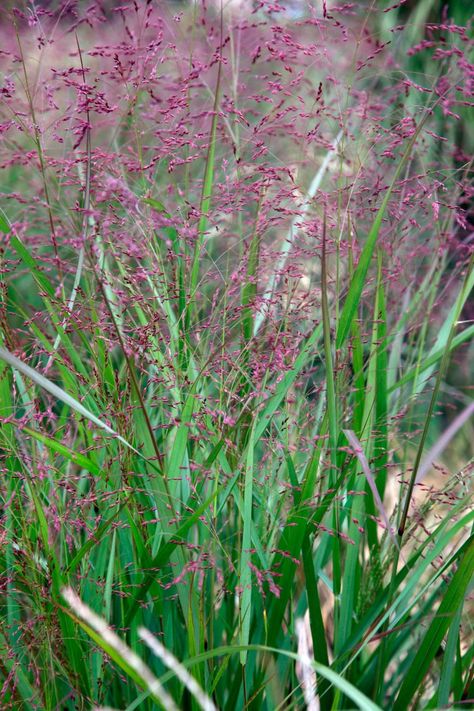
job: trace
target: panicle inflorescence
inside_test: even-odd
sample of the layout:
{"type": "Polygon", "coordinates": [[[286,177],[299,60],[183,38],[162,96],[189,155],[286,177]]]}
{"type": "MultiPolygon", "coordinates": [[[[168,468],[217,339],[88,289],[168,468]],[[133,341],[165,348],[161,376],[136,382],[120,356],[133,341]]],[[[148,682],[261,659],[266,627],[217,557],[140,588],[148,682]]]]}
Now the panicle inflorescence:
{"type": "MultiPolygon", "coordinates": [[[[282,2],[158,2],[6,2],[0,13],[0,308],[1,346],[37,373],[0,370],[0,387],[11,393],[0,414],[5,436],[1,446],[12,480],[0,486],[7,513],[0,537],[14,547],[3,589],[20,591],[26,611],[18,633],[33,652],[30,671],[38,688],[48,688],[42,641],[25,628],[48,616],[49,644],[70,634],[69,621],[41,605],[66,577],[102,605],[107,621],[129,630],[134,615],[151,605],[166,640],[174,635],[162,612],[179,603],[189,616],[175,636],[182,652],[188,632],[191,656],[233,640],[229,623],[238,611],[243,629],[248,586],[264,600],[284,598],[289,566],[300,569],[305,537],[293,548],[303,511],[308,520],[307,541],[322,537],[326,547],[317,561],[323,571],[332,551],[358,547],[370,564],[370,599],[353,598],[359,613],[370,605],[382,564],[371,558],[377,538],[389,541],[386,512],[377,510],[359,464],[342,432],[355,430],[386,505],[397,500],[390,486],[406,491],[413,468],[412,445],[423,435],[426,389],[449,335],[445,330],[473,248],[472,136],[466,118],[473,97],[472,31],[444,15],[437,23],[427,19],[421,36],[392,19],[403,15],[405,4],[282,2]],[[363,274],[345,339],[339,348],[341,329],[375,225],[378,233],[372,261],[363,274]],[[188,629],[213,617],[206,595],[225,621],[194,640],[188,629]],[[326,410],[334,380],[336,433],[326,410]],[[63,397],[44,385],[45,379],[61,388],[63,397]],[[251,584],[238,565],[247,559],[251,584]],[[383,385],[386,402],[376,399],[383,385]],[[30,577],[39,592],[28,591],[30,577]]],[[[461,500],[452,490],[434,498],[444,508],[461,500]]],[[[460,307],[459,324],[472,321],[472,304],[460,307]]],[[[460,342],[458,372],[464,372],[468,357],[460,342]]],[[[13,666],[3,686],[15,696],[13,666]]],[[[296,573],[292,600],[298,600],[303,586],[296,573]]],[[[15,607],[8,607],[10,625],[15,621],[15,607]]]]}

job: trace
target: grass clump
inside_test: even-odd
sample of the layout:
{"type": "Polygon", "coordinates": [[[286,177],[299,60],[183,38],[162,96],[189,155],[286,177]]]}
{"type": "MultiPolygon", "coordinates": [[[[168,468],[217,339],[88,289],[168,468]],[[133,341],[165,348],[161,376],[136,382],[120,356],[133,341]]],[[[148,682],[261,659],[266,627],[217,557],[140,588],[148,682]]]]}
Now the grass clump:
{"type": "Polygon", "coordinates": [[[474,550],[470,490],[472,437],[469,356],[472,346],[472,138],[467,116],[472,88],[472,27],[453,4],[437,14],[436,3],[422,1],[412,10],[410,4],[336,5],[332,3],[6,3],[0,16],[1,128],[0,448],[2,473],[0,676],[4,709],[323,709],[430,709],[473,705],[473,640],[469,619],[474,550]]]}

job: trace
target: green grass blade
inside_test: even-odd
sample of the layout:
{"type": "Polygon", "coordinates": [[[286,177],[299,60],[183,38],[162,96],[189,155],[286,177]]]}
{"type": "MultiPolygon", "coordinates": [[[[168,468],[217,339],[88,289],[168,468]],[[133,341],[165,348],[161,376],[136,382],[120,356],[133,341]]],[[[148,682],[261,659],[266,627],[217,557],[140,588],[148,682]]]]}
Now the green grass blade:
{"type": "Polygon", "coordinates": [[[216,707],[209,697],[202,688],[173,654],[168,651],[157,639],[157,638],[144,628],[139,628],[139,636],[157,657],[169,668],[173,670],[176,675],[199,705],[205,711],[217,711],[216,707]]]}
{"type": "Polygon", "coordinates": [[[408,670],[393,706],[394,711],[404,711],[409,707],[412,700],[420,686],[433,660],[446,633],[456,619],[456,613],[463,600],[474,571],[474,538],[472,538],[468,547],[459,564],[458,568],[448,586],[446,592],[435,616],[428,629],[408,670]]]}
{"type": "MultiPolygon", "coordinates": [[[[252,572],[250,567],[251,557],[251,542],[252,520],[253,494],[254,462],[254,425],[250,433],[248,444],[245,472],[244,493],[243,530],[240,564],[240,580],[239,584],[241,591],[240,614],[240,620],[241,628],[239,638],[240,644],[245,647],[248,644],[250,635],[250,625],[252,613],[251,603],[252,599],[252,572]]],[[[242,665],[245,665],[247,657],[245,650],[240,653],[240,661],[242,665]]]]}
{"type": "MultiPolygon", "coordinates": [[[[318,663],[329,667],[329,662],[327,646],[326,635],[317,585],[317,579],[315,573],[311,543],[308,535],[306,535],[302,545],[302,555],[306,586],[311,634],[313,645],[314,660],[318,663]]],[[[319,682],[317,688],[321,709],[326,710],[331,709],[333,697],[330,687],[325,683],[319,682]]]]}
{"type": "Polygon", "coordinates": [[[44,389],[54,396],[80,415],[113,436],[128,448],[136,454],[140,456],[140,452],[136,449],[120,435],[81,404],[81,403],[36,370],[27,365],[3,347],[0,347],[0,358],[13,368],[32,380],[35,384],[44,389]]]}
{"type": "Polygon", "coordinates": [[[148,690],[156,702],[166,711],[179,711],[172,697],[165,690],[160,682],[146,665],[112,630],[106,623],[81,601],[79,597],[69,587],[61,591],[64,598],[72,608],[73,612],[68,612],[69,615],[99,646],[137,685],[148,690]]]}
{"type": "Polygon", "coordinates": [[[437,702],[440,707],[449,706],[449,698],[452,687],[452,681],[454,670],[462,618],[463,603],[461,603],[456,612],[449,630],[443,657],[443,661],[437,695],[437,702]]]}
{"type": "Polygon", "coordinates": [[[79,452],[74,451],[57,440],[29,427],[23,427],[22,431],[37,441],[42,443],[52,451],[62,456],[66,459],[96,476],[103,476],[104,473],[98,465],[89,458],[79,452]]]}
{"type": "MultiPolygon", "coordinates": [[[[357,708],[363,711],[382,711],[381,707],[374,703],[364,694],[331,668],[313,661],[305,661],[311,668],[327,680],[355,703],[357,708]]],[[[244,649],[241,645],[229,646],[222,646],[204,653],[193,658],[183,661],[184,666],[192,666],[200,664],[209,659],[216,657],[239,654],[243,651],[250,652],[254,652],[269,653],[282,656],[301,663],[306,663],[298,654],[284,649],[265,645],[247,645],[244,649]]],[[[169,673],[162,677],[163,682],[168,680],[173,675],[169,673]]]]}
{"type": "Polygon", "coordinates": [[[172,540],[168,541],[161,546],[157,554],[152,560],[149,567],[153,571],[145,574],[145,578],[131,601],[129,610],[126,617],[126,625],[130,625],[138,609],[140,603],[145,597],[148,591],[155,580],[155,570],[166,565],[174,551],[179,544],[181,540],[184,540],[187,533],[194,524],[198,521],[200,516],[207,510],[209,506],[216,497],[216,493],[213,493],[210,497],[201,504],[195,511],[187,516],[181,526],[174,531],[171,535],[172,540]]]}
{"type": "Polygon", "coordinates": [[[199,276],[199,266],[203,242],[205,237],[207,226],[213,191],[216,149],[217,129],[219,118],[219,108],[221,87],[222,69],[223,18],[221,9],[220,45],[220,56],[218,62],[218,66],[211,125],[208,143],[204,177],[200,203],[200,218],[199,218],[197,239],[192,262],[190,282],[190,296],[187,306],[186,319],[189,320],[190,310],[191,305],[194,304],[195,292],[197,288],[199,276]]]}
{"type": "Polygon", "coordinates": [[[313,331],[302,347],[300,352],[295,360],[293,367],[288,371],[278,383],[274,394],[269,398],[265,407],[259,415],[255,429],[255,441],[258,441],[271,422],[273,416],[281,404],[287,393],[300,373],[307,363],[310,358],[314,356],[315,347],[321,337],[323,330],[322,324],[319,324],[313,331]]]}
{"type": "MultiPolygon", "coordinates": [[[[416,378],[422,373],[433,366],[443,358],[447,345],[435,350],[425,357],[419,368],[415,367],[411,368],[396,382],[392,385],[388,387],[388,393],[391,394],[416,378]]],[[[469,326],[460,333],[455,336],[449,346],[449,352],[454,351],[457,347],[470,340],[474,337],[474,326],[469,326]]],[[[422,389],[418,388],[418,394],[422,389]]]]}

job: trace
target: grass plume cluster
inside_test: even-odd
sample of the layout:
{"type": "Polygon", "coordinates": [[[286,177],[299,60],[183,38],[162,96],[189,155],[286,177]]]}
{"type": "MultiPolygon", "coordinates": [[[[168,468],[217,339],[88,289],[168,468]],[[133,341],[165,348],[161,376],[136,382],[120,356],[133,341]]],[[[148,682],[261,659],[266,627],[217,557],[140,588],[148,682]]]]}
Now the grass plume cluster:
{"type": "Polygon", "coordinates": [[[459,4],[421,0],[417,3],[251,2],[58,2],[4,2],[0,13],[0,409],[0,684],[3,709],[200,709],[230,711],[471,708],[474,700],[471,578],[474,564],[473,513],[470,496],[473,436],[471,395],[473,258],[472,105],[474,77],[472,21],[459,4]]]}

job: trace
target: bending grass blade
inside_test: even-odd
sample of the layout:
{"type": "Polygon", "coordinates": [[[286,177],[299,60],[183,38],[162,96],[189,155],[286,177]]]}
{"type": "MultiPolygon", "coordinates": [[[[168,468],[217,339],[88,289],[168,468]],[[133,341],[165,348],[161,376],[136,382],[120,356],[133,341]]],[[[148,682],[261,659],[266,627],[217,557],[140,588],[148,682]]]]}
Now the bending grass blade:
{"type": "MultiPolygon", "coordinates": [[[[413,367],[396,382],[388,387],[388,395],[399,389],[404,385],[417,377],[426,370],[441,360],[447,348],[447,343],[445,345],[432,351],[422,363],[419,367],[413,367]]],[[[458,346],[474,337],[474,324],[465,329],[454,337],[449,345],[449,352],[454,351],[458,346]]],[[[420,394],[423,388],[417,388],[417,393],[420,394]]],[[[424,379],[424,385],[427,385],[427,379],[424,379]]]]}
{"type": "Polygon", "coordinates": [[[448,630],[456,619],[456,612],[463,601],[469,584],[472,578],[474,569],[474,538],[471,537],[470,543],[447,589],[436,615],[429,628],[410,666],[404,679],[398,695],[393,706],[393,711],[403,711],[409,707],[410,703],[423,680],[438,650],[442,640],[448,630]]]}
{"type": "Polygon", "coordinates": [[[474,285],[474,254],[471,258],[469,266],[463,286],[450,315],[450,326],[445,349],[440,365],[430,402],[415,460],[398,529],[398,533],[400,540],[403,536],[404,532],[412,495],[421,462],[421,459],[430,426],[442,379],[446,371],[449,361],[451,346],[459,317],[464,304],[468,296],[474,285]]]}
{"type": "MultiPolygon", "coordinates": [[[[456,326],[465,303],[474,287],[474,270],[471,263],[465,281],[457,298],[446,317],[437,337],[436,341],[428,356],[428,359],[436,353],[440,352],[444,355],[445,351],[451,349],[454,334],[453,330],[456,326]]],[[[435,369],[435,364],[431,364],[428,368],[423,368],[424,373],[423,377],[415,381],[414,390],[414,394],[418,395],[422,392],[435,369]]]]}
{"type": "Polygon", "coordinates": [[[92,611],[71,588],[64,588],[62,592],[63,597],[75,613],[68,612],[69,616],[81,626],[84,630],[117,665],[141,687],[147,689],[159,706],[167,711],[179,711],[174,701],[148,667],[113,631],[106,622],[92,611]]]}
{"type": "Polygon", "coordinates": [[[353,431],[345,429],[343,431],[360,463],[363,472],[366,478],[375,500],[381,517],[392,540],[397,548],[399,547],[399,543],[392,530],[388,516],[379,493],[377,486],[370,470],[369,464],[361,443],[353,431]]]}
{"type": "Polygon", "coordinates": [[[378,308],[377,325],[377,341],[374,345],[376,364],[376,370],[374,379],[375,385],[375,424],[376,428],[374,444],[374,462],[373,469],[377,477],[377,489],[383,501],[387,478],[388,451],[389,447],[388,441],[389,429],[388,421],[389,401],[387,390],[388,368],[387,339],[387,316],[385,292],[382,280],[382,256],[379,250],[379,267],[377,304],[378,308]]]}
{"type": "Polygon", "coordinates": [[[426,455],[419,468],[416,478],[416,483],[421,482],[430,469],[434,461],[440,456],[451,440],[462,427],[465,423],[474,413],[474,402],[471,402],[454,420],[439,438],[435,445],[429,451],[426,455]]]}
{"type": "MultiPolygon", "coordinates": [[[[296,653],[272,646],[260,645],[255,644],[244,647],[240,645],[219,647],[191,658],[182,662],[185,667],[197,665],[215,657],[228,656],[243,652],[253,652],[270,653],[275,655],[279,655],[303,664],[309,664],[312,669],[338,689],[346,696],[352,700],[358,709],[362,711],[382,711],[382,709],[354,686],[331,668],[313,661],[306,660],[296,653]]],[[[174,673],[170,672],[160,677],[163,683],[171,679],[174,673]]]]}
{"type": "MultiPolygon", "coordinates": [[[[433,586],[464,553],[469,546],[469,540],[455,551],[454,555],[425,582],[426,575],[437,556],[442,555],[450,541],[454,540],[456,535],[466,527],[472,525],[474,514],[471,512],[455,523],[452,528],[444,532],[448,520],[442,521],[437,532],[426,539],[423,547],[418,550],[408,563],[397,575],[395,581],[390,580],[383,594],[383,601],[379,617],[372,617],[373,621],[363,642],[352,655],[345,668],[349,667],[366,646],[377,636],[382,636],[382,642],[375,653],[378,658],[377,667],[377,685],[378,693],[383,697],[383,685],[385,673],[392,654],[388,654],[387,644],[397,626],[404,623],[410,613],[433,586]],[[403,588],[399,583],[410,574],[403,588]],[[394,600],[394,592],[398,587],[400,591],[394,600]],[[414,566],[416,560],[418,565],[414,566]],[[421,583],[421,587],[416,587],[421,583]]],[[[346,647],[349,653],[353,650],[355,645],[347,643],[346,647]]],[[[456,508],[460,512],[466,501],[461,501],[456,508]]]]}
{"type": "Polygon", "coordinates": [[[212,701],[203,690],[196,680],[178,660],[175,656],[168,651],[147,629],[142,627],[138,629],[138,635],[150,649],[167,667],[173,671],[178,678],[186,687],[204,711],[217,711],[216,707],[212,701]]]}
{"type": "MultiPolygon", "coordinates": [[[[396,549],[392,567],[388,604],[391,605],[393,594],[402,541],[404,534],[412,497],[425,445],[431,424],[434,410],[437,400],[440,387],[448,364],[455,331],[462,308],[473,286],[474,266],[474,255],[471,258],[464,282],[458,297],[450,312],[449,328],[445,346],[429,405],[408,486],[398,527],[398,536],[400,547],[396,549]]],[[[377,674],[377,697],[381,697],[388,640],[385,636],[380,647],[377,674]]]]}
{"type": "Polygon", "coordinates": [[[23,427],[22,431],[43,444],[51,450],[85,470],[96,476],[100,476],[103,472],[99,466],[89,458],[79,452],[75,452],[55,439],[28,427],[23,427]]]}
{"type": "Polygon", "coordinates": [[[29,378],[37,385],[45,390],[68,406],[73,410],[109,434],[113,435],[115,438],[140,457],[143,456],[132,445],[115,431],[86,408],[78,401],[36,370],[27,365],[11,353],[6,349],[0,346],[0,358],[6,362],[11,367],[17,370],[25,376],[29,378]]]}

